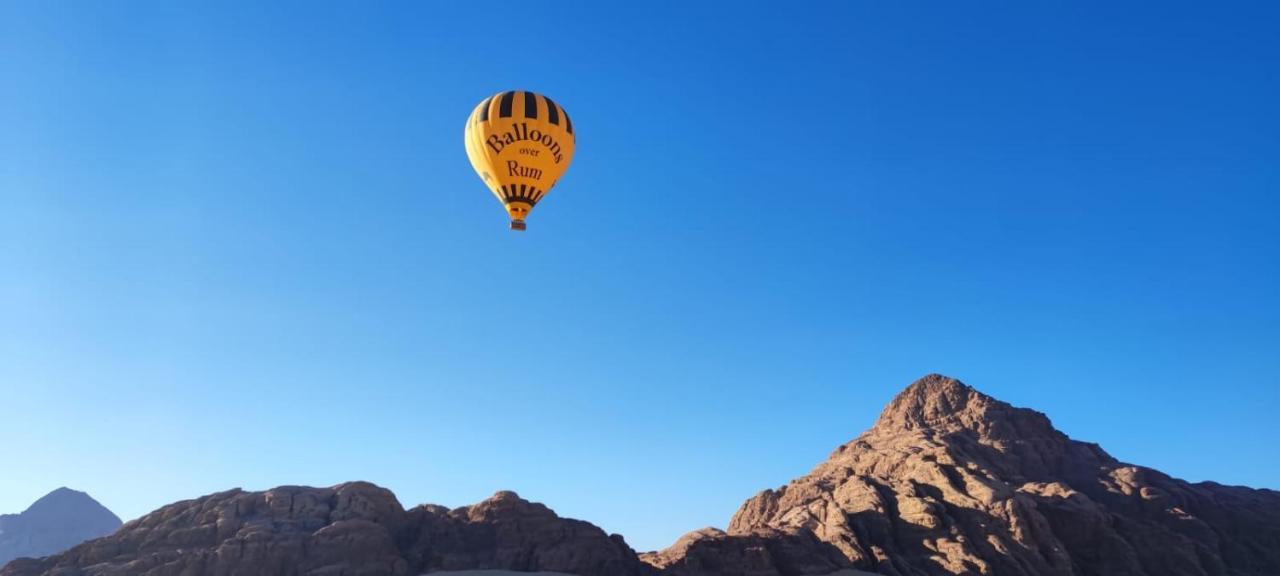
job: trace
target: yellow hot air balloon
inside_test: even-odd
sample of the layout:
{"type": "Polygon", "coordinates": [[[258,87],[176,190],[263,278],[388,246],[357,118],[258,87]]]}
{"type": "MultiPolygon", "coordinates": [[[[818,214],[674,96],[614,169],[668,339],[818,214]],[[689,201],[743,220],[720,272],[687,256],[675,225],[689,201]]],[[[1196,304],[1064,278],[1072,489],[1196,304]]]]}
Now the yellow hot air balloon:
{"type": "Polygon", "coordinates": [[[575,138],[572,124],[566,112],[549,98],[528,91],[508,91],[491,96],[479,104],[468,119],[464,135],[467,155],[474,169],[493,193],[503,204],[511,219],[511,230],[526,230],[525,221],[529,213],[550,190],[564,173],[572,159],[575,147],[575,138]]]}

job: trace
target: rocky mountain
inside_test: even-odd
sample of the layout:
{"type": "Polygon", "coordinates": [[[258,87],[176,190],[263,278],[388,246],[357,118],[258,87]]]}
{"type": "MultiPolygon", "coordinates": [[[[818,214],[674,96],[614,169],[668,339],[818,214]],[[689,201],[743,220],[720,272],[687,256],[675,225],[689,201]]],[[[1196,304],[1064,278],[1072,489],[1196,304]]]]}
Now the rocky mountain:
{"type": "Polygon", "coordinates": [[[932,374],[911,385],[892,401],[869,432],[840,447],[808,475],[749,499],[734,516],[726,533],[699,533],[645,559],[668,572],[688,576],[719,574],[820,574],[842,558],[855,567],[888,575],[990,574],[1016,576],[1131,576],[1280,575],[1280,493],[1207,483],[1191,484],[1150,469],[1119,462],[1096,445],[1072,440],[1054,428],[1043,413],[1009,406],[953,379],[932,374]],[[806,552],[773,555],[772,570],[741,561],[726,569],[710,565],[704,558],[747,547],[746,541],[780,542],[779,533],[798,540],[816,539],[822,546],[806,543],[806,552]],[[798,554],[809,562],[792,562],[798,554]]]}
{"type": "Polygon", "coordinates": [[[543,505],[527,502],[511,492],[501,492],[478,504],[452,510],[427,504],[406,511],[390,491],[359,481],[329,488],[283,487],[263,492],[230,491],[169,505],[128,524],[113,535],[83,544],[62,554],[39,560],[19,559],[0,570],[2,576],[50,575],[67,576],[197,576],[202,575],[275,576],[297,575],[334,576],[414,575],[431,571],[477,569],[562,572],[586,576],[636,575],[649,571],[620,536],[610,536],[587,522],[560,518],[543,505]]]}
{"type": "Polygon", "coordinates": [[[65,488],[59,488],[38,500],[25,511],[19,514],[0,515],[0,565],[19,557],[40,557],[60,552],[87,540],[109,534],[121,526],[121,520],[87,494],[65,488]]]}
{"type": "Polygon", "coordinates": [[[479,504],[451,510],[430,504],[405,510],[389,491],[363,482],[327,488],[282,487],[264,492],[231,491],[171,505],[124,526],[116,533],[42,560],[17,560],[0,570],[0,576],[191,576],[256,575],[313,576],[412,575],[431,572],[473,570],[547,571],[586,576],[776,576],[878,574],[897,576],[984,574],[1007,576],[1280,576],[1280,493],[1207,483],[1193,484],[1116,460],[1096,445],[1073,440],[1055,429],[1045,415],[995,400],[954,379],[932,374],[911,385],[891,402],[871,429],[838,449],[807,475],[747,500],[724,531],[709,528],[688,534],[668,549],[639,556],[621,539],[585,522],[561,518],[547,508],[504,491],[479,504]]]}

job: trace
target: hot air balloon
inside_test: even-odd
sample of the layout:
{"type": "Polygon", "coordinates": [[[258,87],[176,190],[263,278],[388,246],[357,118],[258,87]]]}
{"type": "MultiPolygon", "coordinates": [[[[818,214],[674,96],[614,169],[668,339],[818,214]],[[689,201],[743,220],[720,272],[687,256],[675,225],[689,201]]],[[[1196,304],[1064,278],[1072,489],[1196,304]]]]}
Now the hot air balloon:
{"type": "Polygon", "coordinates": [[[572,159],[575,147],[573,126],[566,112],[549,98],[527,91],[508,91],[491,96],[480,103],[468,118],[464,134],[467,155],[475,171],[504,206],[510,218],[512,230],[525,230],[528,214],[546,195],[564,173],[572,159]]]}

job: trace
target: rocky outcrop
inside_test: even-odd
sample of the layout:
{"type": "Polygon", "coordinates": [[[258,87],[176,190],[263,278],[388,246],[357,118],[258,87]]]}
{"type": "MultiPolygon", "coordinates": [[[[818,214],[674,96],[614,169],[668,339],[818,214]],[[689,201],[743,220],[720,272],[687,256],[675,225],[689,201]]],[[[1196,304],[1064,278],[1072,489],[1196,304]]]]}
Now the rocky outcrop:
{"type": "Polygon", "coordinates": [[[65,488],[59,488],[38,500],[21,514],[0,515],[0,566],[17,557],[41,557],[63,551],[87,540],[110,534],[121,526],[121,521],[116,515],[85,493],[65,488]]]}
{"type": "Polygon", "coordinates": [[[854,574],[856,569],[892,576],[983,574],[1015,576],[1280,576],[1280,493],[1206,483],[1193,484],[1116,460],[1096,445],[1075,441],[1053,428],[1046,415],[997,401],[953,379],[933,374],[913,384],[893,400],[870,430],[836,450],[806,476],[747,500],[724,531],[709,528],[688,534],[668,549],[638,557],[622,539],[585,522],[561,518],[544,506],[503,491],[479,504],[455,509],[426,505],[406,511],[389,491],[363,482],[325,488],[284,487],[264,492],[231,491],[171,505],[126,525],[114,534],[47,558],[17,560],[0,570],[0,576],[402,576],[472,569],[557,572],[582,576],[785,576],[854,574]]]}
{"type": "Polygon", "coordinates": [[[852,567],[852,563],[836,548],[818,539],[809,531],[782,531],[763,529],[744,534],[731,535],[714,528],[708,528],[687,534],[666,550],[641,555],[644,561],[660,569],[665,576],[696,576],[706,574],[731,574],[747,576],[787,576],[795,574],[829,574],[852,567]]]}
{"type": "Polygon", "coordinates": [[[406,548],[411,565],[418,571],[481,569],[504,569],[528,572],[547,571],[584,575],[637,575],[650,573],[651,569],[640,561],[620,535],[609,535],[590,523],[559,517],[544,505],[525,501],[512,492],[500,492],[481,503],[451,511],[436,506],[420,506],[409,513],[415,536],[406,548]]]}
{"type": "MultiPolygon", "coordinates": [[[[1053,428],[1046,415],[995,400],[954,379],[932,375],[918,381],[895,398],[868,432],[840,448],[809,474],[775,490],[767,490],[748,500],[732,518],[726,537],[757,537],[766,530],[800,537],[806,533],[835,548],[854,566],[888,575],[978,574],[1055,576],[1280,575],[1280,492],[1180,481],[1153,470],[1119,462],[1096,445],[1075,441],[1053,428]]],[[[825,566],[778,570],[778,574],[820,574],[825,566]]],[[[743,574],[744,569],[693,571],[686,574],[743,574]]],[[[679,549],[662,552],[665,564],[679,564],[679,549]]]]}
{"type": "Polygon", "coordinates": [[[476,505],[450,510],[437,506],[420,506],[406,512],[391,492],[368,483],[350,483],[328,488],[282,487],[262,492],[229,491],[168,506],[126,525],[114,535],[83,544],[63,554],[39,560],[17,560],[0,571],[0,576],[232,576],[337,576],[414,575],[434,570],[493,569],[564,572],[586,576],[640,575],[650,571],[619,536],[610,536],[586,522],[559,518],[547,507],[525,501],[506,491],[476,505]]]}

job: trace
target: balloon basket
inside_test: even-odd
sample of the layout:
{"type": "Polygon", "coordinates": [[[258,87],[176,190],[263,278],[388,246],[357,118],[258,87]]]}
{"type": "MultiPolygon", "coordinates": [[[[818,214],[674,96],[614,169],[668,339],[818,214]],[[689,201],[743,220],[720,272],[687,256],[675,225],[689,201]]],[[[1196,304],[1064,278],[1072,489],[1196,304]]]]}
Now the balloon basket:
{"type": "Polygon", "coordinates": [[[512,220],[510,224],[510,229],[517,231],[526,231],[526,224],[524,220],[512,220]]]}

